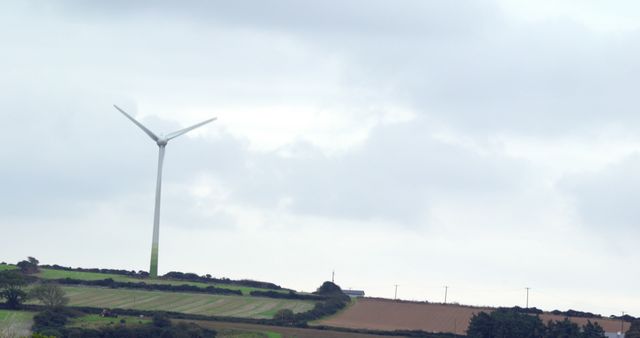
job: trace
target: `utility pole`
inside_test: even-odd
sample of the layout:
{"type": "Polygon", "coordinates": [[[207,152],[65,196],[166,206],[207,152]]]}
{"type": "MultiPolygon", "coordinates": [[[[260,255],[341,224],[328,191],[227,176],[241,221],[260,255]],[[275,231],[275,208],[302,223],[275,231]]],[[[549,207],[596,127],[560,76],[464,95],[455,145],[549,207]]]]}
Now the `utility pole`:
{"type": "Polygon", "coordinates": [[[621,334],[624,334],[624,318],[625,312],[623,311],[620,312],[622,313],[621,320],[621,328],[620,330],[621,334]]]}
{"type": "Polygon", "coordinates": [[[445,305],[447,302],[448,286],[443,287],[445,288],[444,303],[445,305]]]}
{"type": "Polygon", "coordinates": [[[334,269],[332,272],[332,280],[331,278],[332,283],[334,283],[335,271],[334,269]]]}
{"type": "Polygon", "coordinates": [[[398,299],[397,298],[397,292],[398,284],[395,284],[395,287],[394,300],[398,299]]]}
{"type": "Polygon", "coordinates": [[[526,287],[525,290],[526,288],[526,307],[524,308],[529,308],[528,303],[529,305],[529,293],[530,287],[526,287]]]}

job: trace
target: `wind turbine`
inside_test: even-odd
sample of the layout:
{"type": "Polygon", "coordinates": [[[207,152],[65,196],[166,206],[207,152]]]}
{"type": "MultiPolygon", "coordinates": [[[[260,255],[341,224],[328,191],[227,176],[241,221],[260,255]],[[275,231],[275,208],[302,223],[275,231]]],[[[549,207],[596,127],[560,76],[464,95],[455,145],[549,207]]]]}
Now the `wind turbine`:
{"type": "Polygon", "coordinates": [[[151,256],[149,273],[152,278],[157,277],[158,259],[159,237],[160,204],[161,198],[162,169],[163,165],[165,149],[167,142],[190,131],[213,121],[217,119],[215,117],[186,128],[167,134],[166,136],[162,135],[158,136],[151,131],[120,108],[114,104],[114,107],[146,133],[159,147],[159,152],[156,189],[154,215],[154,219],[151,256]]]}

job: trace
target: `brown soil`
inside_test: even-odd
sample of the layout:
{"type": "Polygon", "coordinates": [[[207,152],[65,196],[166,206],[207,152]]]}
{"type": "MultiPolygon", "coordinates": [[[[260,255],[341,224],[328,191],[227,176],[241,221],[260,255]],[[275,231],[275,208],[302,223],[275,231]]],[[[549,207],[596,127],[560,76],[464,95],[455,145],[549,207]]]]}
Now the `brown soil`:
{"type": "Polygon", "coordinates": [[[317,322],[316,324],[338,327],[357,328],[391,331],[396,330],[421,330],[429,332],[448,332],[462,334],[466,331],[469,321],[473,314],[483,311],[491,311],[487,309],[450,305],[432,304],[424,303],[362,298],[353,305],[331,318],[317,322]]]}
{"type": "MultiPolygon", "coordinates": [[[[443,304],[435,304],[378,299],[362,298],[353,305],[333,317],[316,322],[315,325],[327,325],[327,326],[391,331],[396,330],[422,330],[428,332],[445,332],[461,334],[465,334],[470,320],[473,314],[484,311],[491,312],[493,308],[485,308],[443,304]]],[[[591,319],[592,322],[598,322],[606,332],[616,332],[620,330],[620,321],[609,319],[591,319]]],[[[565,316],[557,316],[549,314],[542,314],[541,318],[544,323],[550,320],[563,320],[565,316]]],[[[587,323],[587,318],[569,318],[580,326],[587,323]]],[[[629,324],[625,323],[624,330],[628,329],[629,324]]]]}

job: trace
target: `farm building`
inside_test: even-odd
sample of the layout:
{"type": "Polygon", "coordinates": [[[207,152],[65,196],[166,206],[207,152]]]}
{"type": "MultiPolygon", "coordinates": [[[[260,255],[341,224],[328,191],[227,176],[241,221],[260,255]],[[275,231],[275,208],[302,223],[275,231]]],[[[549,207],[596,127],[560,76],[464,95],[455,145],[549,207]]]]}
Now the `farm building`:
{"type": "Polygon", "coordinates": [[[363,297],[365,296],[365,292],[361,290],[343,290],[343,293],[351,297],[363,297]]]}

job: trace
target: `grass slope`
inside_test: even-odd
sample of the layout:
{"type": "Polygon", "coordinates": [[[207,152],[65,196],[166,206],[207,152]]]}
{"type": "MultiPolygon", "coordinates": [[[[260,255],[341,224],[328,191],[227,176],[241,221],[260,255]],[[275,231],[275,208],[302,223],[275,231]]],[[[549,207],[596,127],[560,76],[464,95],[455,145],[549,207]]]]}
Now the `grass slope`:
{"type": "Polygon", "coordinates": [[[208,294],[138,290],[130,289],[113,289],[93,287],[72,287],[62,286],[70,300],[69,306],[86,306],[102,308],[127,308],[145,310],[157,310],[170,311],[194,314],[256,318],[271,318],[275,312],[281,309],[290,309],[296,313],[307,311],[313,308],[315,302],[307,301],[255,297],[212,295],[208,294]]]}
{"type": "Polygon", "coordinates": [[[30,336],[31,332],[30,329],[33,323],[33,316],[36,314],[32,312],[20,311],[0,310],[0,337],[15,337],[30,336]]]}
{"type": "MultiPolygon", "coordinates": [[[[109,278],[121,282],[143,282],[151,284],[190,285],[205,288],[203,287],[212,286],[234,290],[240,290],[244,295],[248,295],[252,291],[259,290],[263,291],[267,289],[263,289],[226,284],[193,282],[176,280],[158,279],[142,279],[125,276],[124,275],[100,273],[89,272],[71,271],[48,269],[42,269],[36,276],[43,279],[59,279],[68,278],[84,280],[101,280],[109,278]]],[[[0,270],[2,266],[0,265],[0,270]]]]}
{"type": "Polygon", "coordinates": [[[76,318],[73,318],[67,326],[70,327],[93,328],[97,328],[112,325],[120,325],[121,321],[124,320],[126,326],[139,325],[146,324],[151,322],[151,318],[142,318],[130,316],[118,316],[117,318],[107,317],[103,317],[96,314],[88,315],[76,318]]]}
{"type": "MultiPolygon", "coordinates": [[[[97,314],[93,314],[72,319],[65,327],[75,327],[87,329],[98,329],[111,326],[119,326],[123,325],[129,327],[133,327],[151,323],[153,321],[148,317],[118,316],[117,318],[109,317],[103,317],[97,314]]],[[[251,330],[223,329],[218,335],[219,337],[228,338],[282,338],[282,335],[276,332],[263,330],[251,330]]]]}
{"type": "Polygon", "coordinates": [[[11,270],[17,269],[15,265],[1,264],[0,265],[0,271],[11,270]]]}

